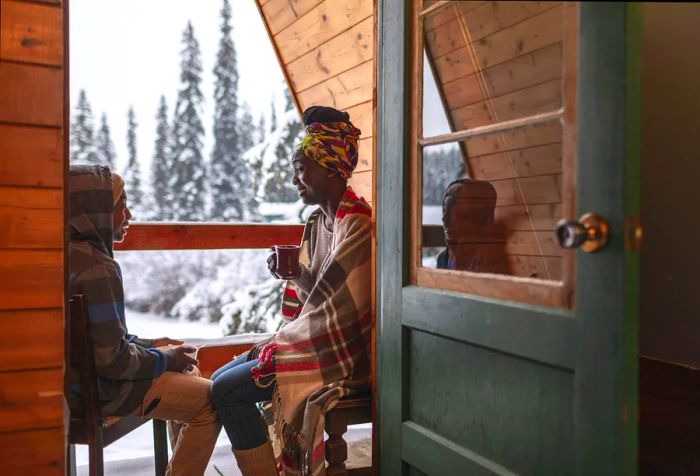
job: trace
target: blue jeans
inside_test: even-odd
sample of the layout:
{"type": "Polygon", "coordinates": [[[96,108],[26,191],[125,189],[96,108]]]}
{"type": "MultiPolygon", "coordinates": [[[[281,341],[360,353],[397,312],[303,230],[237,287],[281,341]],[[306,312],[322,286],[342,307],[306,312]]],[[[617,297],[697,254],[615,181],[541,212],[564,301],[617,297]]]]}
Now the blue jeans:
{"type": "Polygon", "coordinates": [[[267,427],[255,403],[272,399],[274,384],[264,388],[258,387],[252,378],[251,369],[258,363],[257,359],[246,362],[247,353],[244,353],[215,372],[212,376],[212,400],[234,450],[245,450],[255,448],[265,443],[268,438],[267,427]]]}

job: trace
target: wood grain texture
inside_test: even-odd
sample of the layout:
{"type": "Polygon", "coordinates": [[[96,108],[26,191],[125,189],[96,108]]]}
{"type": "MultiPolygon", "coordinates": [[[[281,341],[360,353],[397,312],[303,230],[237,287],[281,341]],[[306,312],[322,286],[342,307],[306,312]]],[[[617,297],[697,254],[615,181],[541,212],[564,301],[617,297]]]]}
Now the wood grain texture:
{"type": "Polygon", "coordinates": [[[562,172],[562,144],[550,144],[520,149],[503,153],[480,156],[469,160],[473,178],[480,180],[495,180],[508,178],[527,177],[538,175],[556,174],[562,172]]]}
{"type": "Polygon", "coordinates": [[[269,248],[275,244],[300,243],[304,225],[213,224],[209,224],[135,223],[130,226],[125,241],[115,245],[115,250],[173,250],[196,249],[262,249],[269,248]]]}
{"type": "Polygon", "coordinates": [[[63,119],[63,96],[56,91],[62,91],[63,85],[63,73],[61,69],[43,66],[9,63],[0,61],[0,91],[4,91],[0,96],[0,121],[62,127],[63,119]]]}
{"type": "Polygon", "coordinates": [[[323,104],[343,110],[371,100],[373,96],[373,61],[368,61],[356,67],[298,94],[298,98],[302,109],[315,105],[323,104]]]}
{"type": "Polygon", "coordinates": [[[14,187],[0,187],[0,223],[3,223],[3,232],[0,236],[0,248],[7,249],[63,249],[63,195],[61,190],[57,189],[24,188],[14,187]]]}
{"type": "Polygon", "coordinates": [[[372,170],[373,165],[374,139],[371,137],[361,139],[358,143],[358,164],[355,170],[355,173],[372,170]]]}
{"type": "Polygon", "coordinates": [[[63,66],[63,12],[61,8],[43,4],[2,0],[2,15],[0,15],[0,59],[59,66],[63,66]]]}
{"type": "Polygon", "coordinates": [[[559,282],[532,278],[493,274],[468,273],[463,271],[441,270],[436,270],[425,268],[418,268],[416,284],[422,287],[445,290],[524,303],[541,306],[565,308],[569,306],[568,298],[559,282]]]}
{"type": "Polygon", "coordinates": [[[275,42],[278,47],[283,63],[287,65],[296,59],[325,43],[341,33],[351,28],[372,15],[373,11],[373,0],[358,0],[353,2],[326,1],[318,5],[281,32],[275,35],[275,42]]]}
{"type": "Polygon", "coordinates": [[[371,16],[351,28],[288,64],[286,68],[295,91],[300,92],[369,60],[373,58],[374,24],[371,16]]]}
{"type": "Polygon", "coordinates": [[[562,42],[563,16],[562,7],[557,7],[536,16],[528,20],[514,25],[473,43],[473,47],[480,67],[485,68],[499,64],[521,55],[526,54],[557,43],[562,42]]]}
{"type": "Polygon", "coordinates": [[[62,367],[64,359],[63,340],[57,337],[63,334],[63,314],[62,309],[55,309],[19,311],[0,311],[0,372],[55,367],[62,367]]]}
{"type": "Polygon", "coordinates": [[[554,230],[557,221],[563,217],[562,212],[562,205],[559,203],[551,203],[553,204],[530,205],[526,208],[521,205],[500,206],[495,208],[495,221],[507,227],[511,230],[554,230]]]}
{"type": "Polygon", "coordinates": [[[4,433],[0,432],[0,459],[3,463],[3,469],[8,475],[19,476],[32,476],[36,475],[47,476],[64,476],[64,461],[64,436],[62,427],[47,429],[4,433]]]}
{"type": "MultiPolygon", "coordinates": [[[[562,76],[562,44],[556,44],[483,70],[482,72],[486,88],[490,96],[500,96],[518,90],[533,86],[562,76]]],[[[474,69],[455,63],[445,63],[442,58],[435,62],[443,65],[438,73],[449,109],[456,109],[462,106],[479,102],[483,97],[480,93],[477,74],[470,72],[474,69]]]]}
{"type": "Polygon", "coordinates": [[[548,10],[555,8],[562,2],[545,2],[523,1],[504,2],[487,2],[476,8],[459,5],[459,10],[469,31],[470,38],[473,42],[533,17],[548,10]]]}
{"type": "Polygon", "coordinates": [[[644,475],[663,474],[696,474],[700,469],[700,442],[697,437],[698,421],[700,417],[700,371],[694,368],[644,357],[639,359],[640,367],[640,446],[639,450],[640,474],[644,475]]]}
{"type": "Polygon", "coordinates": [[[456,109],[451,114],[454,125],[457,130],[469,129],[494,123],[521,118],[538,114],[557,110],[562,107],[562,82],[559,78],[527,88],[495,97],[490,97],[486,100],[456,109]]]}
{"type": "Polygon", "coordinates": [[[0,281],[3,285],[0,289],[0,309],[26,309],[59,308],[63,307],[63,251],[16,251],[0,250],[0,281]]]}
{"type": "Polygon", "coordinates": [[[366,102],[347,108],[346,111],[350,115],[350,119],[353,124],[362,131],[361,138],[371,137],[373,134],[373,130],[374,112],[371,97],[366,102]]]}
{"type": "Polygon", "coordinates": [[[348,183],[353,189],[357,195],[363,198],[370,203],[374,201],[373,185],[372,180],[372,170],[362,172],[354,173],[348,181],[348,183]]]}
{"type": "Polygon", "coordinates": [[[258,2],[264,15],[265,20],[272,34],[276,34],[293,23],[324,0],[271,0],[267,1],[263,0],[258,2]]]}
{"type": "Polygon", "coordinates": [[[0,185],[13,185],[47,187],[62,187],[63,183],[62,172],[63,158],[61,130],[57,128],[42,128],[0,124],[0,185]],[[31,174],[26,172],[32,170],[31,174]]]}
{"type": "Polygon", "coordinates": [[[25,430],[35,428],[49,428],[63,425],[63,370],[61,366],[53,369],[41,370],[34,370],[0,373],[0,432],[25,430]]]}

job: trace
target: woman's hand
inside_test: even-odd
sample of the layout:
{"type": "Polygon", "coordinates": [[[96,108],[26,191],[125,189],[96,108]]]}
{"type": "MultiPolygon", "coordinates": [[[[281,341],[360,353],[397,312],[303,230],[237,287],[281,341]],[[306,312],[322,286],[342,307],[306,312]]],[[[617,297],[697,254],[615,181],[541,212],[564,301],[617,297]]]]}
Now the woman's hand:
{"type": "Polygon", "coordinates": [[[165,347],[169,345],[178,346],[178,345],[182,345],[184,342],[180,340],[173,339],[166,337],[160,337],[153,340],[152,348],[153,347],[155,348],[160,347],[165,347]]]}

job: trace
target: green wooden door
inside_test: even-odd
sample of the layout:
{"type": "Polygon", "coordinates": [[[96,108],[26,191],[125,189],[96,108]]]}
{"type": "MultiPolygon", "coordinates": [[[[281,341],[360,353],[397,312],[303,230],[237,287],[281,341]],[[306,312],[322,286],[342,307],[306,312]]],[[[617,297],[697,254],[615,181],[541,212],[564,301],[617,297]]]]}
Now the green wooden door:
{"type": "MultiPolygon", "coordinates": [[[[412,138],[418,119],[411,119],[411,88],[415,88],[415,70],[410,67],[414,47],[411,34],[413,2],[386,0],[378,3],[378,99],[377,226],[378,317],[377,382],[379,475],[455,475],[486,474],[581,475],[636,474],[638,269],[637,253],[625,235],[626,226],[638,213],[638,115],[637,7],[621,4],[581,4],[577,11],[576,99],[573,118],[575,135],[564,140],[564,147],[575,147],[574,179],[563,180],[564,194],[571,194],[571,212],[561,214],[570,219],[591,211],[605,218],[610,228],[609,245],[594,253],[568,249],[554,258],[575,263],[570,285],[575,301],[533,303],[518,286],[530,286],[528,278],[498,278],[493,282],[512,282],[513,298],[494,297],[486,277],[463,274],[475,285],[469,293],[456,291],[461,274],[444,272],[445,282],[452,282],[441,289],[440,277],[427,282],[412,270],[412,208],[418,188],[411,166],[412,138]]],[[[534,281],[545,291],[562,283],[534,281]]]]}

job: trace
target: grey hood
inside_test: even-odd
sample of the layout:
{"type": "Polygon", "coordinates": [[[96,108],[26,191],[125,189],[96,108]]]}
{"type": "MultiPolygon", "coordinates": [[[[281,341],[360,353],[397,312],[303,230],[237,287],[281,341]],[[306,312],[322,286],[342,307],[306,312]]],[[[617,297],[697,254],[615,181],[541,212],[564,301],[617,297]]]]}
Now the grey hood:
{"type": "Polygon", "coordinates": [[[99,165],[75,165],[70,167],[69,191],[70,209],[70,242],[87,242],[100,251],[113,258],[113,212],[114,208],[112,198],[112,176],[108,167],[99,165]]]}

